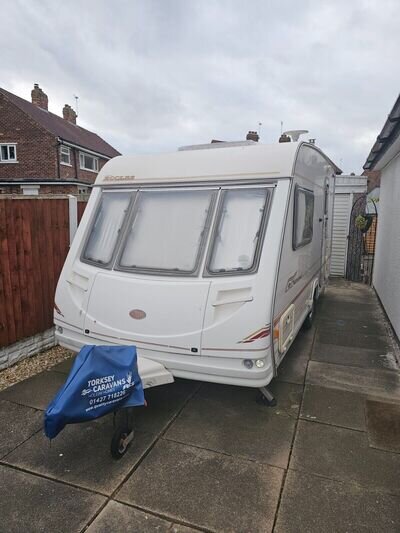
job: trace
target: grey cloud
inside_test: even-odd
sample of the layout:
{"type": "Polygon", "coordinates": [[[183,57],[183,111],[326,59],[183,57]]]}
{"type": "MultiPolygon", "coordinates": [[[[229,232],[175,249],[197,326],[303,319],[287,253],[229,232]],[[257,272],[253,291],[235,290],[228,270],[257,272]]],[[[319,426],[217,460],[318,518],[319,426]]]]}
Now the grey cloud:
{"type": "Polygon", "coordinates": [[[398,93],[400,74],[397,63],[400,38],[397,28],[397,2],[391,0],[377,1],[290,1],[188,0],[115,1],[95,0],[60,2],[17,0],[2,10],[2,28],[0,45],[3,52],[0,85],[28,99],[33,82],[39,82],[49,96],[50,110],[60,113],[63,103],[73,103],[73,94],[79,94],[79,123],[96,131],[124,153],[172,150],[182,144],[206,142],[213,138],[238,140],[262,121],[262,142],[276,142],[282,120],[286,129],[306,128],[328,154],[347,171],[359,171],[372,144],[398,93]]]}

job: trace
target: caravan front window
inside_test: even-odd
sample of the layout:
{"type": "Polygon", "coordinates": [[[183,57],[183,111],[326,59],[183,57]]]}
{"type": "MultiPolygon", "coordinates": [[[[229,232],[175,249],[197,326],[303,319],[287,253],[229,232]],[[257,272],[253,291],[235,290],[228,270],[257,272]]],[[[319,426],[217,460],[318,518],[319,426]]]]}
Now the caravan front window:
{"type": "Polygon", "coordinates": [[[267,208],[268,192],[266,188],[249,188],[247,189],[233,189],[224,191],[222,202],[219,210],[217,223],[207,269],[210,274],[236,273],[241,271],[246,272],[253,270],[256,266],[257,253],[262,243],[262,230],[267,208]]]}
{"type": "Polygon", "coordinates": [[[186,274],[195,272],[206,234],[206,228],[209,217],[211,204],[214,192],[210,190],[165,190],[163,191],[142,191],[137,199],[132,224],[128,232],[125,244],[119,259],[119,267],[127,270],[158,271],[167,271],[186,274]]]}
{"type": "Polygon", "coordinates": [[[81,260],[102,265],[107,265],[111,262],[116,244],[123,222],[126,213],[128,209],[131,198],[130,194],[125,192],[117,193],[103,193],[102,198],[96,216],[95,221],[88,239],[81,260]]]}

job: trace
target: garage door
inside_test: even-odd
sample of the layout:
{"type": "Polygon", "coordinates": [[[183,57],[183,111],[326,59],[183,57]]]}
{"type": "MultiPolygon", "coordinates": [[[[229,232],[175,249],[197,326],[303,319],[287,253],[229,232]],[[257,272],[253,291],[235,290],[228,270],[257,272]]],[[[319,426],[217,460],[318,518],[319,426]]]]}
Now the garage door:
{"type": "Polygon", "coordinates": [[[347,252],[349,221],[351,206],[351,194],[336,194],[334,201],[334,216],[333,225],[332,246],[331,265],[330,274],[333,276],[345,276],[345,269],[347,252]]]}

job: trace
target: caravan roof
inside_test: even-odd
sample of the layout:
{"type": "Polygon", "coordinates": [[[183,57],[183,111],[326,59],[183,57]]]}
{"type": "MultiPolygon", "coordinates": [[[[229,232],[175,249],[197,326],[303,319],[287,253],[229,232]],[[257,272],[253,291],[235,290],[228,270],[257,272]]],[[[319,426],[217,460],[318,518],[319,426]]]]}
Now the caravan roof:
{"type": "Polygon", "coordinates": [[[110,185],[174,181],[178,182],[187,181],[197,181],[238,178],[247,176],[264,178],[273,177],[287,177],[292,175],[297,152],[301,144],[306,143],[291,142],[266,145],[255,143],[247,146],[225,147],[218,149],[188,150],[169,153],[117,157],[108,162],[100,172],[96,180],[96,185],[110,185]]]}

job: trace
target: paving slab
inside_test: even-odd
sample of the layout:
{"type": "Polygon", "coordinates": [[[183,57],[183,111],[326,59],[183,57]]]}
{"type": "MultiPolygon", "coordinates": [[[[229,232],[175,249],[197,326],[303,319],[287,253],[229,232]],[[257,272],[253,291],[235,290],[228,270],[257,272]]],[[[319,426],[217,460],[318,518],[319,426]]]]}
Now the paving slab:
{"type": "Polygon", "coordinates": [[[400,495],[400,454],[380,451],[370,447],[366,433],[317,423],[300,420],[299,422],[289,468],[298,471],[302,471],[340,481],[355,482],[366,488],[379,490],[389,493],[400,495]]]}
{"type": "Polygon", "coordinates": [[[39,532],[76,533],[80,532],[105,501],[105,497],[79,489],[0,465],[0,528],[4,533],[39,532]]]}
{"type": "Polygon", "coordinates": [[[307,420],[329,424],[362,431],[366,431],[365,416],[365,408],[366,396],[350,392],[311,385],[306,385],[303,398],[300,417],[307,420]]]}
{"type": "Polygon", "coordinates": [[[305,380],[309,359],[309,355],[304,355],[296,353],[295,347],[292,346],[284,358],[278,369],[278,373],[276,379],[278,381],[296,384],[303,385],[305,380]]]}
{"type": "Polygon", "coordinates": [[[367,400],[366,405],[366,420],[369,442],[372,447],[388,451],[400,453],[400,404],[396,404],[372,400],[367,400]]]}
{"type": "Polygon", "coordinates": [[[322,332],[326,331],[328,332],[335,331],[339,333],[345,332],[350,333],[385,336],[387,333],[385,325],[382,321],[371,320],[369,316],[361,316],[358,318],[352,318],[340,319],[336,318],[332,319],[327,317],[323,314],[318,316],[318,331],[322,332]]]}
{"type": "Polygon", "coordinates": [[[120,503],[115,501],[110,501],[86,531],[89,533],[129,532],[136,533],[151,533],[155,532],[166,533],[186,533],[195,532],[196,530],[183,526],[171,523],[171,522],[120,503]]]}
{"type": "Polygon", "coordinates": [[[346,319],[359,318],[367,316],[373,321],[378,321],[382,318],[382,313],[377,303],[371,303],[348,301],[343,301],[342,299],[335,301],[331,298],[327,298],[322,303],[318,303],[317,312],[318,314],[322,314],[324,318],[335,319],[346,319]]]}
{"type": "Polygon", "coordinates": [[[396,401],[400,401],[400,374],[389,370],[379,369],[368,369],[336,364],[325,363],[314,361],[310,361],[308,367],[306,379],[307,384],[315,385],[368,395],[396,401]]]}
{"type": "Polygon", "coordinates": [[[372,349],[333,345],[320,342],[315,342],[311,358],[313,360],[328,363],[361,367],[362,368],[369,368],[384,369],[398,371],[396,363],[394,359],[393,353],[383,351],[379,349],[372,349]]]}
{"type": "Polygon", "coordinates": [[[45,371],[16,384],[6,389],[0,393],[0,399],[5,400],[41,410],[45,410],[56,393],[66,380],[66,376],[57,372],[45,371]]]}
{"type": "Polygon", "coordinates": [[[300,532],[315,533],[336,533],[341,532],[364,533],[375,533],[379,532],[396,533],[400,530],[400,497],[370,491],[353,483],[345,483],[297,472],[289,471],[286,480],[282,495],[276,526],[274,530],[277,533],[296,533],[300,532]]]}
{"type": "Polygon", "coordinates": [[[333,329],[327,329],[323,330],[318,329],[316,336],[316,343],[321,343],[342,346],[347,346],[357,348],[375,349],[380,351],[380,353],[385,353],[391,350],[391,345],[387,337],[388,336],[366,334],[349,331],[340,331],[333,329]]]}
{"type": "Polygon", "coordinates": [[[2,400],[0,400],[0,418],[1,422],[0,453],[0,459],[6,455],[15,448],[39,430],[43,425],[43,412],[30,408],[2,400]]]}
{"type": "Polygon", "coordinates": [[[283,476],[283,470],[265,465],[161,439],[116,495],[115,499],[162,515],[174,520],[213,531],[234,532],[242,531],[261,532],[270,532],[272,528],[283,476]]]}
{"type": "Polygon", "coordinates": [[[248,388],[232,387],[210,384],[204,384],[196,395],[185,407],[178,417],[170,427],[165,436],[168,439],[235,456],[258,461],[283,468],[287,467],[291,446],[301,399],[302,387],[292,384],[274,382],[271,387],[278,403],[274,409],[255,403],[256,391],[248,388]]]}
{"type": "Polygon", "coordinates": [[[49,371],[53,371],[62,373],[68,375],[71,369],[76,356],[75,355],[50,368],[49,371]]]}
{"type": "Polygon", "coordinates": [[[111,494],[129,473],[183,405],[198,384],[183,380],[166,386],[153,388],[146,392],[149,406],[145,408],[135,408],[135,437],[125,456],[117,462],[110,456],[110,444],[114,429],[112,415],[88,423],[69,425],[51,442],[40,431],[5,458],[6,462],[32,472],[68,482],[81,487],[94,490],[107,495],[111,494]]]}
{"type": "Polygon", "coordinates": [[[303,385],[307,369],[308,362],[311,356],[314,337],[315,333],[315,328],[308,332],[299,332],[295,340],[285,356],[278,368],[278,374],[276,380],[303,385]]]}

